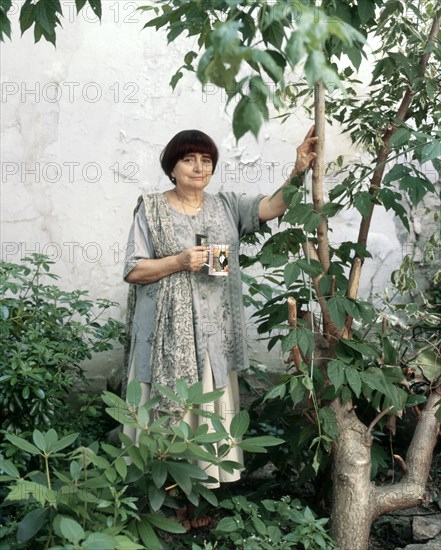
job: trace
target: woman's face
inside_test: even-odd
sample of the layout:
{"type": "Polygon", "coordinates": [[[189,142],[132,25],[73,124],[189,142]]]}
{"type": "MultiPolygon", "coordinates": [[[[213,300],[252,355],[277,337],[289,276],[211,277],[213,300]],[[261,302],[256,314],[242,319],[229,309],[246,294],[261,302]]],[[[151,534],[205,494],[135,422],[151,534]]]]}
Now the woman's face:
{"type": "Polygon", "coordinates": [[[189,153],[177,162],[171,174],[172,177],[176,178],[176,186],[198,189],[204,189],[208,184],[211,178],[213,170],[213,164],[210,156],[206,154],[196,153],[189,153]]]}

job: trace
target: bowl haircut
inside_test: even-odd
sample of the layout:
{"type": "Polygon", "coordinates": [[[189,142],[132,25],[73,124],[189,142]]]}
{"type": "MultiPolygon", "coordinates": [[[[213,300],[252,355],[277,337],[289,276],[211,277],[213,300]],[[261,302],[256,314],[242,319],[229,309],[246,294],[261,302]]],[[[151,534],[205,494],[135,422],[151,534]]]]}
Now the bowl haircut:
{"type": "Polygon", "coordinates": [[[205,154],[210,156],[212,163],[214,172],[217,164],[219,155],[217,147],[213,140],[209,136],[203,132],[198,130],[183,130],[175,135],[169,142],[163,150],[160,156],[161,167],[172,182],[171,174],[177,162],[182,159],[187,155],[193,153],[205,154]]]}

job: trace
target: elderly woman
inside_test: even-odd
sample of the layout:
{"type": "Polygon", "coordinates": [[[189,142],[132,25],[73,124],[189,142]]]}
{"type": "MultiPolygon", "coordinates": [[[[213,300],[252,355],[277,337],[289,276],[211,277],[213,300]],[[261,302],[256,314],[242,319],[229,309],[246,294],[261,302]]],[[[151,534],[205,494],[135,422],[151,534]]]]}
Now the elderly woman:
{"type": "MultiPolygon", "coordinates": [[[[176,379],[184,378],[189,385],[201,379],[205,392],[221,387],[225,394],[214,405],[214,410],[223,417],[226,429],[239,407],[237,372],[248,367],[247,349],[238,254],[239,239],[245,235],[257,231],[262,223],[280,216],[286,209],[281,188],[271,196],[250,196],[242,193],[222,192],[211,194],[205,191],[218,162],[218,150],[212,139],[200,130],[185,130],[174,136],[161,153],[161,165],[174,187],[162,193],[145,194],[139,199],[130,233],[124,272],[125,280],[135,286],[129,361],[129,381],[135,377],[142,384],[144,401],[150,397],[150,383],[156,382],[173,389],[176,379]],[[212,266],[215,248],[218,252],[219,273],[212,266]]],[[[292,177],[305,171],[315,160],[314,147],[317,139],[312,128],[298,148],[295,165],[290,177],[283,185],[288,185],[292,177]]],[[[220,481],[233,481],[239,477],[239,471],[234,476],[211,466],[207,473],[220,481]]],[[[234,449],[228,458],[242,463],[241,449],[234,449]]],[[[202,417],[191,415],[187,420],[194,426],[202,417]]]]}

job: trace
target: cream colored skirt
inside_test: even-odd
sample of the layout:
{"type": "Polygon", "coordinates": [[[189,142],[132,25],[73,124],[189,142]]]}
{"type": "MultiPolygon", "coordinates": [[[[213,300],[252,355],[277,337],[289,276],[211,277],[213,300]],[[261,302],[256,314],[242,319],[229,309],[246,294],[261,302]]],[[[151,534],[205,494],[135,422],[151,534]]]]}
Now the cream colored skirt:
{"type": "MultiPolygon", "coordinates": [[[[223,424],[227,432],[229,432],[230,423],[235,414],[240,411],[238,380],[236,372],[229,372],[229,384],[221,389],[225,392],[218,400],[204,405],[204,409],[215,413],[223,419],[223,424]]],[[[209,476],[213,477],[219,481],[216,483],[206,484],[207,488],[217,488],[220,484],[219,482],[233,482],[240,479],[241,471],[236,469],[233,474],[229,473],[215,465],[209,464],[202,461],[197,461],[198,466],[205,470],[209,476]]],[[[205,359],[204,371],[202,380],[203,392],[207,393],[215,390],[214,381],[209,357],[207,352],[205,359]]],[[[191,426],[192,430],[196,430],[201,423],[208,423],[210,432],[214,431],[209,420],[190,411],[185,415],[184,420],[191,426]]],[[[243,457],[243,451],[238,447],[233,447],[223,460],[231,460],[240,463],[243,467],[244,462],[243,457]]],[[[124,426],[124,432],[133,441],[138,443],[140,431],[134,428],[128,426],[124,426]]],[[[150,397],[150,384],[141,383],[142,393],[141,405],[148,401],[150,397]]],[[[128,379],[128,384],[134,378],[135,374],[134,364],[132,363],[128,379]]],[[[218,449],[223,444],[223,440],[217,444],[218,449]]]]}

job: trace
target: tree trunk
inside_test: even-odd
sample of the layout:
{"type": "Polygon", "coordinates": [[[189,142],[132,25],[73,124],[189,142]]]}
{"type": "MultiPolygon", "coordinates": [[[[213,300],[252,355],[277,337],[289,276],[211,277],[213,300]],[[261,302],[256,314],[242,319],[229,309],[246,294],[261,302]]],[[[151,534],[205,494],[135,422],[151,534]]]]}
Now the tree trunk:
{"type": "Polygon", "coordinates": [[[358,420],[349,403],[345,407],[338,401],[332,402],[332,407],[336,413],[340,434],[333,447],[333,504],[331,533],[340,550],[367,550],[371,525],[374,520],[385,513],[418,505],[423,502],[433,453],[440,427],[435,415],[441,395],[441,387],[432,392],[420,418],[407,454],[405,466],[406,472],[401,482],[385,486],[375,486],[370,480],[372,438],[370,434],[373,424],[368,428],[358,420]]]}
{"type": "Polygon", "coordinates": [[[331,534],[341,550],[367,550],[370,530],[373,513],[373,502],[374,488],[370,482],[372,438],[367,428],[356,417],[355,413],[350,411],[349,404],[342,406],[339,402],[335,402],[331,405],[336,413],[340,433],[333,449],[333,490],[331,534]]]}

